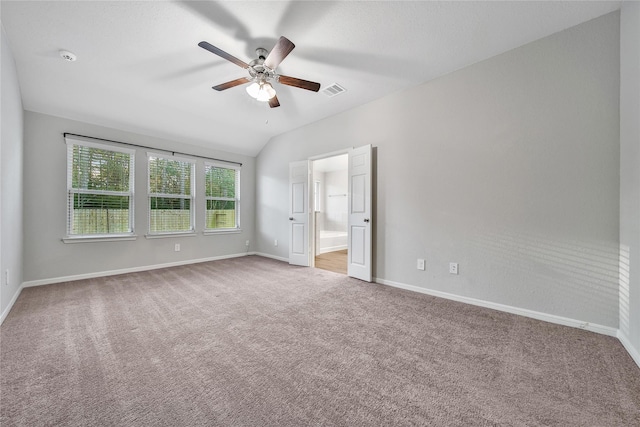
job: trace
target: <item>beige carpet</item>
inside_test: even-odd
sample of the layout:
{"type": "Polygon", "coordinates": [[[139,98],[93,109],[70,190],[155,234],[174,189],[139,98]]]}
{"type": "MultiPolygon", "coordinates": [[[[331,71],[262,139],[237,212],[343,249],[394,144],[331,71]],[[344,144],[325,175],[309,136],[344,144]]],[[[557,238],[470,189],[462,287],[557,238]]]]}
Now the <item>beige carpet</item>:
{"type": "Polygon", "coordinates": [[[1,425],[144,426],[392,426],[415,425],[452,426],[640,426],[640,371],[616,339],[521,317],[359,281],[319,269],[292,267],[277,261],[253,256],[181,267],[25,289],[0,330],[1,425]]]}

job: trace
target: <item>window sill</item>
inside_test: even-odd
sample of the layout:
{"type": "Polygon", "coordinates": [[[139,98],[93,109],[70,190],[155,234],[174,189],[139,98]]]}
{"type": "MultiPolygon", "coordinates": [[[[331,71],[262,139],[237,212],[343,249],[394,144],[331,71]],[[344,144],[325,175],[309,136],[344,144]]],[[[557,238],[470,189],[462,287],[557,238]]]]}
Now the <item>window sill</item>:
{"type": "Polygon", "coordinates": [[[65,244],[84,243],[104,242],[115,241],[132,241],[137,239],[137,235],[102,235],[100,236],[76,236],[63,238],[62,240],[65,244]]]}
{"type": "Polygon", "coordinates": [[[195,237],[197,234],[193,231],[189,231],[191,232],[182,232],[166,233],[150,234],[146,234],[144,238],[151,239],[174,238],[179,237],[195,237]]]}
{"type": "Polygon", "coordinates": [[[229,234],[237,234],[242,233],[242,229],[238,228],[234,228],[232,229],[225,229],[207,230],[203,231],[203,235],[210,235],[229,234]]]}

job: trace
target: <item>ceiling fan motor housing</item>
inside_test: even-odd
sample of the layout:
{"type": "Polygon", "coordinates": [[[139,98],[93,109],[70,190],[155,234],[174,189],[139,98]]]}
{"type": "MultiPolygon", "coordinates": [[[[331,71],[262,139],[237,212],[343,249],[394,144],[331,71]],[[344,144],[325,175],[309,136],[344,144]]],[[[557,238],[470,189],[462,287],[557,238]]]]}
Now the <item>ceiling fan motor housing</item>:
{"type": "Polygon", "coordinates": [[[269,52],[263,48],[257,48],[256,51],[257,59],[252,60],[249,64],[248,72],[251,76],[253,81],[268,81],[274,78],[275,72],[264,65],[265,60],[269,52]]]}
{"type": "Polygon", "coordinates": [[[262,48],[257,48],[256,50],[256,54],[259,60],[262,60],[263,63],[269,53],[266,49],[262,48]]]}

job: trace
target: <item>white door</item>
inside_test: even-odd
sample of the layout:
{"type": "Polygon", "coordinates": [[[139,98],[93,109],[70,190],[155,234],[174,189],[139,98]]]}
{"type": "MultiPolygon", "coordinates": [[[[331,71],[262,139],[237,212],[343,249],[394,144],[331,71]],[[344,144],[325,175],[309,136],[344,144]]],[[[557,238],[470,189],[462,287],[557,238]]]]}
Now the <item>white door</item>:
{"type": "Polygon", "coordinates": [[[372,184],[371,169],[371,145],[367,145],[349,151],[348,179],[348,275],[369,282],[372,278],[372,258],[371,241],[372,228],[371,208],[372,184]]]}
{"type": "Polygon", "coordinates": [[[290,163],[289,186],[289,263],[294,265],[309,266],[309,206],[310,202],[309,197],[309,161],[304,161],[294,162],[290,163]]]}

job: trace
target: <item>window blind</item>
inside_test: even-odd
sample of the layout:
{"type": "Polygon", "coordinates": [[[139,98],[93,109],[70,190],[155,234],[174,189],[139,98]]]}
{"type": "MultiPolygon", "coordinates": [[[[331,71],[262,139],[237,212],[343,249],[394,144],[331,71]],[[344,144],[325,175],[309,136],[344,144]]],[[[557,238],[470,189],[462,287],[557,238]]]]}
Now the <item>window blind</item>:
{"type": "Polygon", "coordinates": [[[189,232],[194,230],[194,213],[193,209],[194,195],[194,182],[195,163],[189,160],[172,158],[170,159],[155,155],[149,155],[148,160],[149,204],[149,234],[155,234],[181,232],[189,232]]]}
{"type": "Polygon", "coordinates": [[[67,139],[67,169],[68,213],[67,235],[72,236],[120,235],[133,233],[133,204],[134,154],[132,150],[67,139]]]}
{"type": "Polygon", "coordinates": [[[205,163],[205,181],[206,213],[205,230],[230,229],[239,228],[239,205],[240,201],[239,192],[240,169],[237,167],[222,166],[214,163],[205,163]]]}

